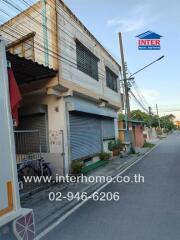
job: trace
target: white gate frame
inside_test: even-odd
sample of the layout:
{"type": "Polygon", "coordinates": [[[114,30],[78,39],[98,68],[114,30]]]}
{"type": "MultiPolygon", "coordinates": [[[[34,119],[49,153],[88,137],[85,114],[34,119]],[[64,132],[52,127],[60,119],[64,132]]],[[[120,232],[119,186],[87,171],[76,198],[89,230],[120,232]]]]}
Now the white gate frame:
{"type": "Polygon", "coordinates": [[[13,125],[11,114],[9,95],[9,84],[7,70],[6,49],[5,51],[6,43],[0,35],[0,228],[5,225],[21,216],[21,217],[32,211],[30,210],[21,208],[20,203],[19,191],[17,173],[16,161],[14,140],[13,125]]]}

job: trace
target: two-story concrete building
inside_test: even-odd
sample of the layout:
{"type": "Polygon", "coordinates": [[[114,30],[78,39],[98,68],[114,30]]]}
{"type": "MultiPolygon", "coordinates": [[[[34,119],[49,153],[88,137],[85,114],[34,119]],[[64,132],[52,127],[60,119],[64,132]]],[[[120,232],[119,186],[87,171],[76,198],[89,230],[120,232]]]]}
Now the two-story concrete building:
{"type": "Polygon", "coordinates": [[[0,33],[8,42],[7,49],[10,53],[18,55],[23,58],[28,59],[58,71],[56,75],[45,79],[37,79],[31,82],[26,83],[22,82],[20,86],[23,98],[21,104],[19,129],[25,130],[30,129],[39,129],[41,134],[41,141],[43,154],[46,159],[51,162],[55,173],[61,174],[69,172],[71,161],[78,160],[91,162],[96,160],[97,154],[107,150],[107,144],[109,140],[118,137],[117,112],[122,109],[120,86],[120,75],[121,67],[116,61],[93,35],[88,30],[83,24],[61,0],[42,0],[37,3],[7,22],[0,26],[0,33]]]}

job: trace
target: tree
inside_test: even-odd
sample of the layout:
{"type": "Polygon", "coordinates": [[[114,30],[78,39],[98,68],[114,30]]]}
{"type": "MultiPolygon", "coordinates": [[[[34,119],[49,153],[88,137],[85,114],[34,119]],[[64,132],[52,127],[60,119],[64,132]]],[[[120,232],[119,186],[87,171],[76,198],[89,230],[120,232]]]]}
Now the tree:
{"type": "Polygon", "coordinates": [[[151,120],[151,126],[154,127],[158,127],[159,125],[159,117],[156,115],[152,115],[150,116],[151,120]]]}
{"type": "Polygon", "coordinates": [[[118,116],[118,120],[121,121],[125,119],[125,115],[123,113],[119,113],[118,116]]]}
{"type": "Polygon", "coordinates": [[[158,125],[158,116],[156,115],[150,115],[145,112],[144,112],[140,110],[134,110],[132,111],[131,112],[131,118],[134,119],[142,121],[144,121],[145,124],[147,124],[147,126],[157,127],[158,125]]]}
{"type": "Polygon", "coordinates": [[[175,116],[172,114],[168,114],[170,115],[166,115],[160,118],[160,123],[161,127],[167,129],[165,130],[170,131],[174,129],[175,129],[175,125],[174,122],[175,116]]]}
{"type": "Polygon", "coordinates": [[[147,113],[143,112],[140,110],[135,110],[131,111],[131,118],[134,119],[146,122],[149,121],[149,115],[147,113]]]}
{"type": "MultiPolygon", "coordinates": [[[[143,121],[147,126],[158,127],[159,125],[159,117],[156,115],[150,115],[145,112],[142,111],[138,109],[139,110],[135,110],[131,111],[131,120],[136,120],[143,121]]],[[[175,125],[174,122],[175,116],[173,114],[169,114],[162,117],[160,117],[160,124],[161,128],[165,128],[168,131],[172,131],[170,130],[175,129],[175,125]]],[[[119,115],[119,120],[123,120],[125,119],[125,115],[121,113],[119,115]]]]}

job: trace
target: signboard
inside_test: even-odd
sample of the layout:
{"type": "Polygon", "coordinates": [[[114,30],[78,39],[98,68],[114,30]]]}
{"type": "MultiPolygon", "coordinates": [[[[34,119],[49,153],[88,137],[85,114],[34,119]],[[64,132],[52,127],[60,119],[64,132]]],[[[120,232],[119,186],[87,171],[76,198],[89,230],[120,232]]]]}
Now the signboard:
{"type": "Polygon", "coordinates": [[[141,34],[136,36],[138,39],[138,49],[141,50],[160,50],[160,48],[161,40],[160,40],[162,36],[156,33],[151,31],[146,31],[148,32],[145,32],[141,34]]]}

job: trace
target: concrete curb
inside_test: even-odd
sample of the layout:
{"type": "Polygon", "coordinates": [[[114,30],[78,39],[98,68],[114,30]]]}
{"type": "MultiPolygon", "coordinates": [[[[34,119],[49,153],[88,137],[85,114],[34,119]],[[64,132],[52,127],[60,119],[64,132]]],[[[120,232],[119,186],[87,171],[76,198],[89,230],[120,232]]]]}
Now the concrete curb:
{"type": "MultiPolygon", "coordinates": [[[[47,224],[46,225],[36,237],[36,240],[39,240],[52,230],[59,224],[63,221],[74,212],[88,201],[91,199],[88,199],[84,201],[79,201],[75,200],[70,203],[69,203],[62,207],[65,209],[60,208],[61,212],[62,213],[58,213],[57,211],[57,214],[53,216],[53,221],[51,221],[47,224]]],[[[113,180],[119,176],[120,175],[124,173],[133,166],[137,164],[139,162],[146,156],[153,151],[159,146],[160,142],[159,141],[156,145],[144,154],[135,160],[131,162],[128,165],[127,163],[122,165],[121,168],[116,171],[112,176],[113,180]]],[[[88,194],[88,196],[91,196],[95,191],[99,192],[100,191],[108,185],[111,183],[104,183],[106,184],[102,184],[98,185],[98,184],[91,186],[86,190],[88,194]]]]}

